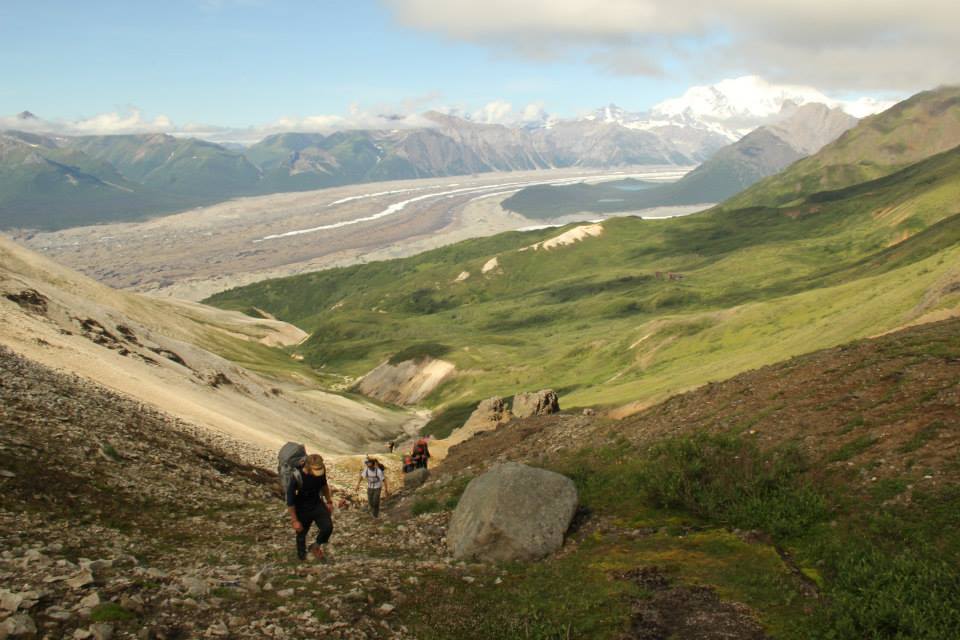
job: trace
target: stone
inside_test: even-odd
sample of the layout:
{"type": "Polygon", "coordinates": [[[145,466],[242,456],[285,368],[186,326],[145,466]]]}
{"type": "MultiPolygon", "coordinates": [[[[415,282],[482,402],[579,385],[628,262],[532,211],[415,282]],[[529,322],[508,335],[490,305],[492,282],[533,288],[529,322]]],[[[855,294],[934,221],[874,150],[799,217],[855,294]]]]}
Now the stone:
{"type": "Polygon", "coordinates": [[[423,485],[430,478],[429,470],[425,468],[420,468],[404,474],[404,489],[415,489],[423,485]]]}
{"type": "Polygon", "coordinates": [[[90,570],[84,569],[73,576],[65,580],[65,584],[74,589],[79,589],[94,582],[94,576],[90,570]]]}
{"type": "Polygon", "coordinates": [[[396,607],[392,604],[388,603],[384,603],[376,610],[379,614],[384,616],[388,615],[394,611],[396,607]]]}
{"type": "Polygon", "coordinates": [[[189,595],[195,597],[202,597],[208,595],[210,591],[210,586],[207,581],[199,578],[188,576],[181,579],[181,584],[189,595]]]}
{"type": "Polygon", "coordinates": [[[472,480],[465,490],[451,519],[447,534],[447,544],[454,557],[459,560],[474,559],[487,562],[530,561],[542,558],[560,548],[578,505],[578,495],[573,482],[561,474],[513,462],[496,464],[486,473],[472,480]]]}
{"type": "Polygon", "coordinates": [[[464,431],[471,434],[483,431],[495,429],[499,425],[510,421],[513,416],[503,399],[495,396],[481,401],[462,427],[464,431]]]}
{"type": "Polygon", "coordinates": [[[558,395],[551,388],[533,393],[520,393],[515,396],[513,401],[512,412],[516,418],[523,418],[553,414],[560,410],[558,395]]]}
{"type": "Polygon", "coordinates": [[[93,637],[93,635],[91,631],[87,629],[76,629],[71,637],[75,640],[87,640],[93,637]]]}
{"type": "Polygon", "coordinates": [[[37,634],[37,628],[32,618],[26,614],[15,614],[4,621],[0,626],[0,637],[14,639],[18,639],[35,638],[37,634]]]}
{"type": "Polygon", "coordinates": [[[24,599],[23,595],[19,593],[15,593],[5,589],[0,592],[0,609],[9,612],[16,612],[19,608],[24,599]]]}
{"type": "Polygon", "coordinates": [[[135,594],[136,595],[129,596],[123,595],[120,600],[120,606],[126,609],[142,615],[145,611],[144,601],[141,596],[135,594]]]}
{"type": "Polygon", "coordinates": [[[93,592],[81,599],[80,604],[82,608],[92,609],[101,603],[100,595],[96,592],[93,592]]]}
{"type": "Polygon", "coordinates": [[[278,590],[276,593],[277,596],[283,598],[289,598],[293,596],[295,592],[293,588],[278,590]]]}
{"type": "Polygon", "coordinates": [[[229,629],[225,623],[221,621],[219,621],[208,627],[205,633],[205,637],[227,637],[230,633],[229,629]]]}
{"type": "Polygon", "coordinates": [[[114,629],[113,625],[105,623],[99,623],[91,625],[90,630],[95,640],[112,640],[114,633],[114,629]]]}

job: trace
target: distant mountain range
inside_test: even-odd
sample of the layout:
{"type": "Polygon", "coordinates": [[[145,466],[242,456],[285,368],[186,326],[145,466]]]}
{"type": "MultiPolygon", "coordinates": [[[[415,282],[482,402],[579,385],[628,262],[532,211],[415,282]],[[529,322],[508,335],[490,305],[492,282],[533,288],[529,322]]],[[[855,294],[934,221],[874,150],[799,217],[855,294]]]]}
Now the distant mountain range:
{"type": "Polygon", "coordinates": [[[776,174],[798,160],[816,152],[856,124],[858,120],[838,108],[830,108],[822,104],[808,104],[801,106],[789,103],[781,111],[781,120],[755,129],[737,141],[722,148],[693,171],[675,183],[652,185],[633,180],[557,186],[533,186],[520,191],[503,202],[504,207],[531,218],[553,218],[584,211],[604,213],[639,210],[662,206],[675,206],[714,203],[724,200],[766,177],[776,174]]]}
{"type": "MultiPolygon", "coordinates": [[[[13,118],[16,129],[0,133],[0,228],[51,229],[111,221],[141,219],[240,196],[315,189],[356,183],[505,171],[576,167],[603,168],[636,165],[698,165],[756,126],[787,114],[822,94],[755,86],[758,80],[749,78],[691,90],[682,97],[656,105],[649,113],[631,113],[612,104],[578,119],[562,120],[547,116],[513,126],[477,122],[456,115],[428,112],[417,120],[430,126],[404,127],[399,119],[397,129],[372,129],[319,133],[279,133],[246,148],[159,133],[97,136],[70,136],[35,133],[46,124],[27,110],[13,118]]],[[[712,169],[710,181],[726,185],[723,195],[731,195],[754,179],[772,173],[811,150],[794,154],[796,140],[777,138],[791,148],[765,150],[761,159],[744,150],[743,170],[712,169]]],[[[756,136],[750,142],[765,148],[781,143],[756,136]]]]}

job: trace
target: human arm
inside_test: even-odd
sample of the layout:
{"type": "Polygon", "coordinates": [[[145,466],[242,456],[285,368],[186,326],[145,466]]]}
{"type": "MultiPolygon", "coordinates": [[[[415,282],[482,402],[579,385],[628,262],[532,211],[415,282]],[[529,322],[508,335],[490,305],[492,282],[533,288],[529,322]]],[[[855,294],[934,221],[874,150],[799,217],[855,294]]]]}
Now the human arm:
{"type": "Polygon", "coordinates": [[[297,517],[296,510],[294,506],[289,506],[288,510],[291,520],[291,525],[294,530],[299,533],[303,528],[302,524],[297,517]]]}
{"type": "Polygon", "coordinates": [[[287,511],[291,519],[291,525],[295,531],[300,532],[302,529],[302,525],[299,520],[296,513],[295,501],[297,490],[296,478],[291,478],[291,480],[287,487],[286,494],[287,511]]]}
{"type": "Polygon", "coordinates": [[[332,512],[334,504],[333,503],[332,492],[328,481],[323,486],[323,493],[327,502],[328,510],[332,512]]]}

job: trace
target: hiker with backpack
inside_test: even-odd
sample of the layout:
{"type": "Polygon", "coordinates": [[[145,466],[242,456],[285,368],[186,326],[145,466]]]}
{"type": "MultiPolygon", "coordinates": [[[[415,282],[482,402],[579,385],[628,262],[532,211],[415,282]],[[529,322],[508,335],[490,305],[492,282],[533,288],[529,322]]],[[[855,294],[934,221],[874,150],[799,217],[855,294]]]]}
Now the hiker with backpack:
{"type": "Polygon", "coordinates": [[[300,560],[306,559],[308,549],[306,543],[307,534],[313,524],[317,526],[317,535],[314,543],[310,545],[309,551],[317,560],[325,561],[324,545],[329,541],[333,531],[332,513],[333,509],[332,493],[327,478],[323,458],[318,454],[307,455],[304,447],[295,443],[288,443],[281,450],[278,471],[285,494],[287,507],[291,520],[291,525],[296,533],[296,543],[297,555],[300,560]],[[326,504],[320,498],[325,498],[326,504]]]}
{"type": "Polygon", "coordinates": [[[426,469],[428,465],[428,461],[431,456],[429,452],[428,444],[426,438],[420,438],[416,443],[412,451],[411,457],[416,469],[422,468],[426,469]]]}
{"type": "Polygon", "coordinates": [[[367,493],[369,509],[374,518],[378,518],[380,509],[381,491],[384,493],[382,497],[386,498],[388,490],[384,465],[375,458],[367,457],[363,470],[361,471],[355,491],[359,491],[363,479],[367,481],[367,493]]]}

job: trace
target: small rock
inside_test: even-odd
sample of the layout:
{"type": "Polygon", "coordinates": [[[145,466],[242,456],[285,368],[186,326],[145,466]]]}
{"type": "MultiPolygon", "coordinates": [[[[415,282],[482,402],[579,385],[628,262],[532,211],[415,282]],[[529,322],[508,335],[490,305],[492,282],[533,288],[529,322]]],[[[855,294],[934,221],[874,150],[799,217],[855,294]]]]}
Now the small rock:
{"type": "Polygon", "coordinates": [[[195,597],[203,597],[209,594],[210,590],[210,585],[203,579],[188,576],[181,579],[181,584],[188,594],[195,597]]]}
{"type": "Polygon", "coordinates": [[[74,640],[87,640],[93,637],[93,633],[87,629],[76,629],[73,634],[74,640]]]}
{"type": "Polygon", "coordinates": [[[8,470],[2,469],[0,469],[0,476],[8,478],[12,478],[17,477],[15,473],[8,470]]]}
{"type": "Polygon", "coordinates": [[[224,637],[229,635],[229,629],[225,623],[221,621],[219,621],[208,627],[205,633],[205,637],[224,637]]]}
{"type": "Polygon", "coordinates": [[[376,610],[379,614],[384,616],[388,615],[394,611],[396,607],[392,604],[388,603],[384,603],[376,610]]]}
{"type": "Polygon", "coordinates": [[[52,607],[46,610],[45,614],[48,618],[62,622],[69,620],[73,617],[72,613],[58,607],[52,607]]]}
{"type": "Polygon", "coordinates": [[[284,598],[288,598],[294,596],[295,591],[292,587],[287,589],[277,590],[277,596],[284,598]]]}
{"type": "Polygon", "coordinates": [[[36,636],[37,632],[37,628],[32,618],[26,614],[16,614],[6,619],[0,626],[0,637],[13,639],[28,638],[32,638],[36,636]]]}
{"type": "Polygon", "coordinates": [[[0,609],[9,612],[16,612],[19,608],[24,599],[22,594],[12,592],[8,590],[3,590],[0,594],[0,609]]]}
{"type": "Polygon", "coordinates": [[[131,596],[123,596],[120,601],[120,606],[126,609],[142,615],[145,611],[144,602],[142,598],[138,595],[131,596]]]}
{"type": "Polygon", "coordinates": [[[101,603],[100,595],[96,592],[92,592],[80,601],[80,606],[84,608],[92,609],[101,603]]]}
{"type": "Polygon", "coordinates": [[[91,626],[90,630],[95,640],[112,640],[114,633],[114,629],[113,625],[105,623],[98,623],[91,626]]]}
{"type": "Polygon", "coordinates": [[[85,569],[64,581],[66,584],[73,589],[79,589],[94,582],[94,577],[90,570],[85,569]]]}

